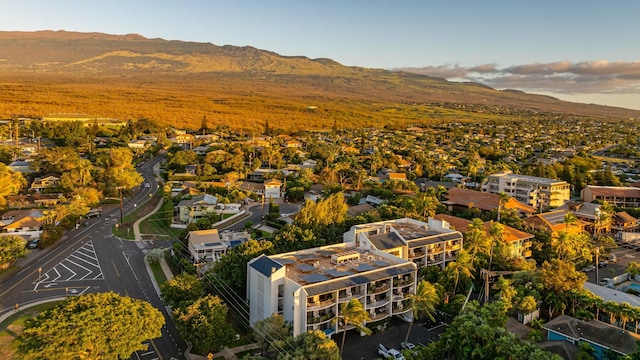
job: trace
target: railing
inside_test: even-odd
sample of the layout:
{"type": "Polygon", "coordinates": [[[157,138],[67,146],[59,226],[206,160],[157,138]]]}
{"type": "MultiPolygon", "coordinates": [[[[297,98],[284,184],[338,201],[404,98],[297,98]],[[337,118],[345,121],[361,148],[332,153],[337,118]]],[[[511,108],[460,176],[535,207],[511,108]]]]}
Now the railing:
{"type": "Polygon", "coordinates": [[[332,298],[332,299],[316,302],[307,302],[307,308],[310,309],[318,309],[327,307],[335,304],[335,299],[332,298]]]}
{"type": "Polygon", "coordinates": [[[435,248],[427,249],[427,252],[430,254],[438,254],[443,252],[445,250],[441,247],[433,247],[435,248]]]}
{"type": "Polygon", "coordinates": [[[335,318],[335,314],[331,313],[322,315],[319,316],[307,317],[307,324],[317,324],[327,322],[334,319],[335,318]]]}
{"type": "Polygon", "coordinates": [[[385,283],[387,284],[377,285],[379,286],[369,285],[367,289],[369,294],[378,293],[385,291],[391,288],[389,283],[385,283]]]}

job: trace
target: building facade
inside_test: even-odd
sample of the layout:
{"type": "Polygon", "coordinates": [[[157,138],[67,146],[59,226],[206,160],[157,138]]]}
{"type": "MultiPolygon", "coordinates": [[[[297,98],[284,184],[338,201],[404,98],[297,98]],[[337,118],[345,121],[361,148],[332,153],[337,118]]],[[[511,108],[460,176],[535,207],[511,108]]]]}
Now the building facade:
{"type": "Polygon", "coordinates": [[[481,191],[494,194],[504,193],[523,203],[531,206],[539,210],[542,209],[553,208],[561,206],[570,199],[571,186],[566,181],[508,173],[500,173],[491,175],[485,178],[481,186],[481,191]]]}
{"type": "Polygon", "coordinates": [[[247,296],[249,300],[251,325],[274,314],[279,314],[293,326],[293,336],[312,330],[319,330],[330,336],[354,328],[351,326],[345,327],[341,319],[341,306],[354,298],[362,303],[364,309],[369,313],[370,319],[365,325],[371,326],[394,315],[409,321],[412,317],[409,295],[415,292],[417,269],[414,263],[374,249],[364,249],[352,244],[343,243],[270,256],[263,255],[248,262],[247,296]]]}
{"type": "Polygon", "coordinates": [[[443,270],[449,262],[455,260],[463,245],[463,236],[461,232],[451,229],[448,222],[430,218],[427,223],[409,218],[397,219],[353,226],[343,237],[344,241],[366,249],[374,249],[386,252],[392,255],[415,263],[418,268],[429,266],[437,266],[443,270]]]}
{"type": "Polygon", "coordinates": [[[632,187],[597,186],[588,185],[582,190],[581,195],[583,201],[588,202],[599,201],[603,202],[605,201],[614,206],[625,208],[636,208],[640,207],[640,188],[632,187]]]}

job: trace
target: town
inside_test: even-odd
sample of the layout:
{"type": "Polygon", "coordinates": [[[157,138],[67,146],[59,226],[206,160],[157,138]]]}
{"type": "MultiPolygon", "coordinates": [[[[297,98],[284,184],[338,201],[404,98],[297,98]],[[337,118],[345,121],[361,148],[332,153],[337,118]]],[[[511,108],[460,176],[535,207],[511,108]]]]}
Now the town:
{"type": "MultiPolygon", "coordinates": [[[[228,127],[209,128],[206,115],[199,129],[165,128],[148,119],[122,121],[82,115],[57,114],[39,118],[17,117],[0,121],[0,242],[2,246],[0,281],[0,320],[5,320],[21,310],[50,301],[108,301],[131,297],[144,315],[123,315],[122,331],[138,343],[117,349],[136,359],[168,358],[166,353],[193,359],[241,358],[246,359],[456,359],[479,358],[540,359],[568,358],[627,359],[638,357],[640,309],[640,140],[637,120],[561,116],[555,119],[532,117],[526,121],[436,121],[399,128],[340,128],[290,133],[265,124],[261,132],[237,131],[228,127]]],[[[56,313],[45,312],[18,337],[20,354],[38,354],[47,347],[34,339],[44,335],[42,324],[56,313]]]]}

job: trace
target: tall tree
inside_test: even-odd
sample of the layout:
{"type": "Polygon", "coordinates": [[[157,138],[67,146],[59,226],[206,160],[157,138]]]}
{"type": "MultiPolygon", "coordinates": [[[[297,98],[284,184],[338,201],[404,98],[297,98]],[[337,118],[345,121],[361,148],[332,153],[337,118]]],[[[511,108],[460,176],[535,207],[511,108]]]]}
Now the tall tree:
{"type": "Polygon", "coordinates": [[[467,228],[467,230],[464,234],[464,246],[471,256],[472,262],[474,262],[476,255],[479,254],[489,255],[491,244],[491,239],[488,237],[486,229],[482,220],[478,218],[474,218],[467,228]]]}
{"type": "Polygon", "coordinates": [[[471,260],[471,256],[464,250],[460,250],[457,255],[456,260],[451,262],[446,266],[445,271],[446,276],[454,281],[453,294],[456,294],[457,287],[460,277],[467,278],[474,278],[473,271],[473,264],[471,260]]]}
{"type": "Polygon", "coordinates": [[[435,306],[440,301],[440,297],[434,285],[425,280],[421,280],[418,284],[415,293],[409,295],[409,301],[411,305],[413,314],[404,342],[408,342],[409,336],[413,325],[416,319],[422,314],[426,315],[430,320],[435,321],[435,306]]]}
{"type": "Polygon", "coordinates": [[[14,261],[18,258],[26,255],[28,251],[25,246],[25,242],[20,236],[12,235],[8,235],[6,236],[0,236],[0,266],[14,261]]]}
{"type": "Polygon", "coordinates": [[[325,333],[319,330],[313,330],[302,333],[295,337],[290,337],[279,346],[287,350],[285,353],[278,353],[277,360],[341,360],[340,351],[336,343],[331,339],[327,337],[325,333]]]}
{"type": "Polygon", "coordinates": [[[290,330],[281,314],[273,314],[269,317],[258,321],[253,325],[253,334],[256,341],[260,346],[263,354],[270,347],[276,345],[275,342],[285,340],[290,330]]]}
{"type": "Polygon", "coordinates": [[[371,330],[364,325],[369,319],[369,315],[362,304],[358,299],[352,299],[347,303],[343,303],[337,318],[342,322],[343,329],[343,333],[340,350],[342,354],[348,326],[352,325],[360,331],[367,334],[371,334],[371,330]]]}
{"type": "Polygon", "coordinates": [[[59,360],[76,359],[106,359],[129,358],[133,352],[148,349],[142,342],[161,336],[161,329],[164,324],[164,316],[149,303],[143,301],[121,296],[112,292],[106,293],[93,293],[70,298],[54,308],[41,313],[38,317],[26,320],[24,330],[19,339],[18,353],[24,358],[59,360]]]}
{"type": "Polygon", "coordinates": [[[6,206],[6,201],[5,197],[8,195],[12,195],[16,194],[26,185],[26,181],[21,173],[14,171],[4,164],[0,162],[0,184],[3,184],[0,187],[0,210],[6,206]]]}
{"type": "Polygon", "coordinates": [[[160,285],[161,292],[161,296],[165,304],[174,309],[186,306],[192,303],[202,296],[203,288],[202,282],[200,282],[194,274],[182,273],[160,285]]]}
{"type": "Polygon", "coordinates": [[[204,354],[212,352],[213,354],[232,341],[235,332],[227,320],[228,307],[216,296],[208,295],[199,299],[187,306],[174,309],[174,314],[176,325],[187,341],[190,341],[197,353],[204,354]]]}

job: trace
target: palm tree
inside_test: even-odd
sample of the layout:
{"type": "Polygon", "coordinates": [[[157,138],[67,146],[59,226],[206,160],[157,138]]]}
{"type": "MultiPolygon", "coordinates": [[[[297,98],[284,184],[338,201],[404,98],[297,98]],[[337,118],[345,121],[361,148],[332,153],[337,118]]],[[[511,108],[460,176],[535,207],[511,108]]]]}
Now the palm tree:
{"type": "Polygon", "coordinates": [[[500,222],[501,218],[501,214],[503,210],[503,208],[510,198],[511,197],[507,194],[503,192],[499,192],[498,194],[499,198],[498,211],[497,217],[497,221],[500,222]]]}
{"type": "Polygon", "coordinates": [[[414,322],[422,311],[430,320],[435,321],[434,315],[435,311],[435,305],[440,301],[440,297],[434,285],[425,280],[421,280],[418,284],[416,289],[415,294],[410,294],[408,298],[412,308],[413,316],[405,339],[405,343],[407,342],[414,322]]]}
{"type": "Polygon", "coordinates": [[[342,354],[343,349],[348,325],[352,325],[362,332],[366,333],[367,335],[371,333],[371,330],[364,326],[365,322],[369,320],[369,315],[359,300],[355,299],[351,299],[348,303],[343,303],[337,319],[341,319],[344,325],[343,335],[340,350],[342,354]]]}
{"type": "Polygon", "coordinates": [[[504,301],[509,307],[512,305],[513,298],[517,293],[516,289],[511,285],[511,281],[500,276],[496,282],[493,286],[493,290],[494,289],[498,290],[498,297],[504,301]]]}
{"type": "Polygon", "coordinates": [[[447,276],[454,279],[454,283],[453,294],[455,294],[460,277],[461,276],[468,278],[474,278],[473,271],[473,264],[470,255],[464,250],[460,250],[455,261],[450,262],[446,267],[445,272],[447,276]]]}
{"type": "Polygon", "coordinates": [[[565,232],[568,232],[568,228],[570,224],[573,224],[577,222],[578,220],[574,213],[570,212],[567,212],[564,217],[565,228],[565,232]]]}
{"type": "Polygon", "coordinates": [[[477,254],[480,253],[484,254],[488,254],[490,250],[490,240],[487,234],[486,229],[482,220],[478,218],[474,218],[464,234],[464,245],[467,251],[471,254],[472,262],[474,261],[477,254]]]}
{"type": "Polygon", "coordinates": [[[498,222],[494,222],[492,221],[488,230],[489,236],[491,240],[489,265],[488,270],[491,271],[491,268],[493,256],[493,249],[496,242],[500,244],[504,244],[504,240],[503,236],[504,230],[504,226],[498,222]]]}

